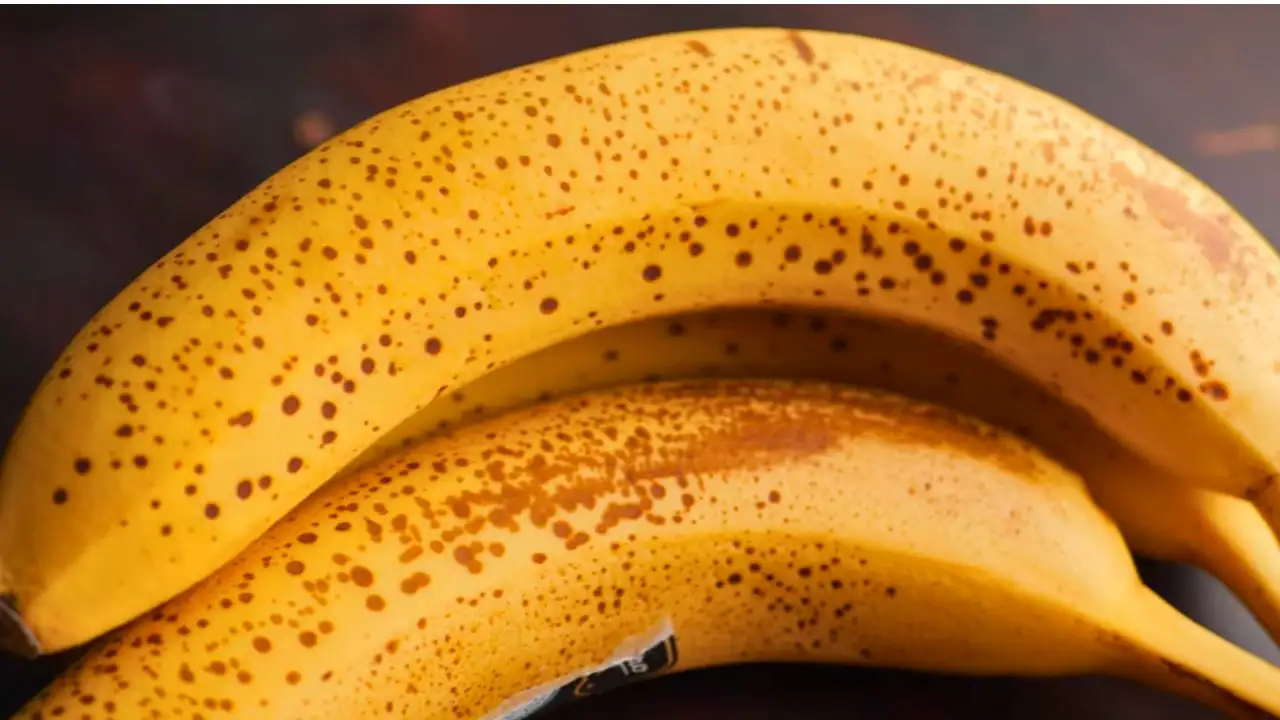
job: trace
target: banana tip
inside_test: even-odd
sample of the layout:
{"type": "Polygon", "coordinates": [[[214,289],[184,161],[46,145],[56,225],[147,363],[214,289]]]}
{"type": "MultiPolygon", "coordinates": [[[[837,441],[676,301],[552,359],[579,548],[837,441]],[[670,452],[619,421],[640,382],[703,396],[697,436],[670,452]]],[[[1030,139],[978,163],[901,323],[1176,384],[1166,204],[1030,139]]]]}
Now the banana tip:
{"type": "Polygon", "coordinates": [[[0,597],[0,649],[28,658],[33,658],[41,654],[40,644],[18,612],[12,596],[5,595],[0,597]]]}

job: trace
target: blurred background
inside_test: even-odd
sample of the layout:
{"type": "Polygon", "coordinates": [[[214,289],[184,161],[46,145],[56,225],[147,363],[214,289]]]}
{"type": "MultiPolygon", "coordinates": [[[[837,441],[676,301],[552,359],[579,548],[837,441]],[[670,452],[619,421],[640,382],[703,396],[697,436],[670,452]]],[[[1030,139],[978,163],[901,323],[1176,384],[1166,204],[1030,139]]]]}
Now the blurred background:
{"type": "MultiPolygon", "coordinates": [[[[658,32],[729,25],[779,25],[858,32],[917,45],[1011,75],[1062,96],[1150,144],[1215,187],[1268,237],[1280,237],[1280,10],[1274,7],[992,8],[931,7],[433,7],[0,9],[0,349],[0,437],[7,437],[41,375],[77,329],[138,272],[274,171],[335,132],[400,102],[467,79],[587,47],[658,32]]],[[[1128,683],[1093,679],[1054,681],[967,680],[834,668],[754,667],[698,672],[627,688],[558,713],[555,718],[701,718],[778,719],[1014,717],[1189,720],[1214,715],[1128,683]]],[[[1144,562],[1147,581],[1197,620],[1274,662],[1280,655],[1239,605],[1212,581],[1186,568],[1144,562]]],[[[66,656],[30,663],[0,656],[0,717],[7,717],[67,662],[66,656]]]]}

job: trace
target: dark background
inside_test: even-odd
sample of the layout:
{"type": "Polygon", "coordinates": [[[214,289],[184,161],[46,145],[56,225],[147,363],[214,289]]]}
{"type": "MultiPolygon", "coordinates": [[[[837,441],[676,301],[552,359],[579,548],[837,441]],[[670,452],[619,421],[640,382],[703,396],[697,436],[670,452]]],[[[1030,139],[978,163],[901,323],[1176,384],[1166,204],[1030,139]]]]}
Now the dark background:
{"type": "MultiPolygon", "coordinates": [[[[6,437],[43,372],[82,323],[143,268],[267,176],[330,134],[402,101],[460,81],[589,46],[665,31],[727,25],[778,25],[851,31],[907,42],[1010,74],[1068,99],[1152,145],[1218,189],[1269,237],[1280,237],[1280,8],[1138,8],[776,7],[740,8],[504,8],[500,7],[0,10],[0,437],[6,437]]],[[[1016,717],[1177,720],[1214,717],[1197,708],[1127,683],[1092,679],[1049,681],[971,680],[835,668],[756,667],[698,672],[628,688],[563,712],[558,718],[893,718],[1016,717]]],[[[1184,568],[1144,563],[1146,579],[1188,613],[1229,638],[1275,661],[1280,655],[1239,606],[1213,582],[1184,568]]],[[[0,717],[6,717],[50,678],[66,658],[27,663],[0,656],[0,717]]]]}

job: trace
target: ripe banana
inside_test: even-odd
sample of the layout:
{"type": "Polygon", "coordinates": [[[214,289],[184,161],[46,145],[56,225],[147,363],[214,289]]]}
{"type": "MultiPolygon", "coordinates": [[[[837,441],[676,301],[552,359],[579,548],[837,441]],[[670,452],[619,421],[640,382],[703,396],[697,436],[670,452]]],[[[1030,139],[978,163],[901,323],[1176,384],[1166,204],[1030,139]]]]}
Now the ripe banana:
{"type": "Polygon", "coordinates": [[[665,35],[584,51],[435,92],[369,119],[282,169],[143,273],[79,332],[39,386],[0,466],[0,588],[31,651],[54,650],[85,641],[185,589],[225,562],[392,427],[443,394],[505,363],[591,329],[662,313],[735,305],[782,304],[840,308],[923,324],[985,347],[1082,409],[1118,438],[1182,481],[1243,496],[1264,485],[1280,462],[1280,259],[1230,206],[1163,157],[1059,99],[998,75],[923,51],[860,36],[767,29],[734,29],[665,35]]]}
{"type": "Polygon", "coordinates": [[[92,719],[230,714],[243,718],[487,718],[607,687],[626,676],[752,661],[840,662],[969,674],[1116,674],[1186,694],[1239,716],[1280,716],[1280,671],[1198,626],[1142,585],[1118,531],[1092,503],[1081,480],[1018,438],[951,411],[878,392],[784,381],[689,381],[625,387],[562,400],[471,425],[326,486],[210,579],[105,642],[17,716],[23,720],[75,711],[92,719]]]}
{"type": "Polygon", "coordinates": [[[594,331],[513,362],[450,394],[448,402],[435,402],[378,440],[340,475],[386,457],[440,429],[560,395],[649,380],[695,377],[816,379],[877,388],[951,408],[1020,435],[1085,479],[1094,498],[1118,525],[1129,545],[1139,554],[1163,560],[1196,564],[1222,580],[1248,607],[1273,638],[1280,639],[1280,543],[1255,506],[1241,498],[1167,482],[1165,473],[1150,466],[1097,428],[1087,417],[979,348],[919,326],[828,312],[793,312],[745,309],[658,317],[594,331]]]}

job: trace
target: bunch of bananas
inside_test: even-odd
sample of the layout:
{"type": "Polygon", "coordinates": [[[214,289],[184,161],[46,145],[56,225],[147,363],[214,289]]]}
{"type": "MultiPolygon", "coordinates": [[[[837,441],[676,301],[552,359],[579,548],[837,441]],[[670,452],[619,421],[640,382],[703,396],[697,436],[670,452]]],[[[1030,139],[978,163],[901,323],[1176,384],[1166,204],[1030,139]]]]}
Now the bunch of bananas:
{"type": "Polygon", "coordinates": [[[39,386],[0,467],[0,637],[29,655],[97,644],[18,715],[22,718],[516,718],[641,677],[718,664],[758,661],[835,662],[972,674],[1113,674],[1170,689],[1238,716],[1280,716],[1280,671],[1198,626],[1142,585],[1129,551],[1199,564],[1229,585],[1274,635],[1280,635],[1280,489],[1280,257],[1225,201],[1153,151],[1059,99],[998,75],[915,49],[853,35],[733,28],[646,38],[549,60],[433,93],[365,121],[287,166],[144,272],[86,324],[39,386]]]}

